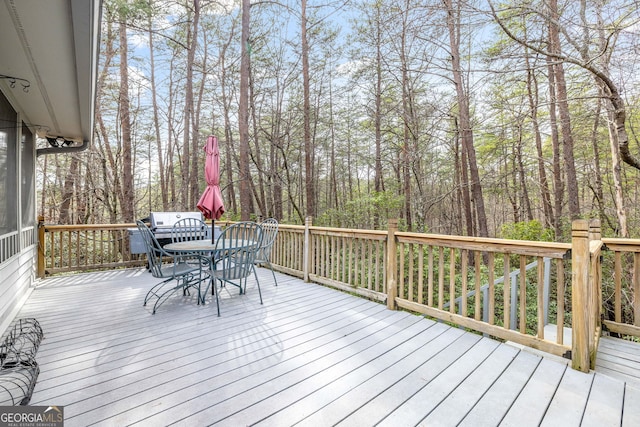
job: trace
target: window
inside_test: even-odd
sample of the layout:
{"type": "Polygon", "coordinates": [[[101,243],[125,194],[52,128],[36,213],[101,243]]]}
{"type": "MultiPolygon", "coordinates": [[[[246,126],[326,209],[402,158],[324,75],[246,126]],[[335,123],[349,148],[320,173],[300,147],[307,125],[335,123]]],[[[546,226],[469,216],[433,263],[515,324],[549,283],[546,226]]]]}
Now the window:
{"type": "Polygon", "coordinates": [[[22,220],[22,227],[27,227],[34,226],[36,222],[35,211],[34,180],[34,135],[27,126],[23,124],[22,130],[21,153],[21,184],[20,188],[21,194],[22,220]]]}
{"type": "Polygon", "coordinates": [[[17,231],[17,174],[16,159],[17,125],[17,114],[2,93],[0,93],[0,235],[17,231]]]}

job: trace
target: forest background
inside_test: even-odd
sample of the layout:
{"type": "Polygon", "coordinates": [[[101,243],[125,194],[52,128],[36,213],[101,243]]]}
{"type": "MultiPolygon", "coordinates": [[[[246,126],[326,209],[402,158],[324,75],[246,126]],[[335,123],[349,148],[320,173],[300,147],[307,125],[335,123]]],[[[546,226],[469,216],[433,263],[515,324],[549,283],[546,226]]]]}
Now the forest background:
{"type": "Polygon", "coordinates": [[[274,217],[285,223],[303,223],[306,216],[313,216],[315,225],[375,229],[385,228],[387,218],[400,218],[401,229],[445,234],[567,241],[572,218],[600,218],[604,237],[640,236],[639,126],[640,114],[640,3],[634,0],[515,0],[509,1],[433,0],[104,0],[94,143],[85,153],[39,157],[39,212],[50,223],[122,223],[148,216],[150,211],[193,211],[204,186],[204,143],[210,133],[219,137],[221,154],[221,184],[228,220],[274,217]]]}

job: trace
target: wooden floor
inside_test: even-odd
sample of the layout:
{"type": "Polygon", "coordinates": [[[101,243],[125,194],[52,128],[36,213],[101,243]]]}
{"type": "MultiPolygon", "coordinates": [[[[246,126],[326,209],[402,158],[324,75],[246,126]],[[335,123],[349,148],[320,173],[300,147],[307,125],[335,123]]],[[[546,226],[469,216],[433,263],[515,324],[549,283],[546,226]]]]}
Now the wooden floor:
{"type": "Polygon", "coordinates": [[[596,360],[596,371],[626,381],[628,385],[640,389],[640,344],[609,337],[601,337],[598,349],[598,354],[596,360]]]}
{"type": "Polygon", "coordinates": [[[51,278],[40,282],[19,315],[38,318],[46,334],[37,356],[41,369],[31,405],[64,405],[66,427],[95,425],[194,426],[215,425],[316,426],[411,426],[415,425],[442,426],[548,425],[553,426],[640,426],[640,389],[600,372],[585,374],[573,370],[560,360],[540,356],[503,343],[404,312],[388,311],[384,305],[280,274],[275,288],[269,270],[259,269],[264,302],[261,307],[254,283],[250,283],[247,295],[224,295],[221,318],[216,316],[215,304],[197,306],[195,297],[173,296],[154,316],[142,304],[145,293],[156,280],[140,269],[51,278]]]}

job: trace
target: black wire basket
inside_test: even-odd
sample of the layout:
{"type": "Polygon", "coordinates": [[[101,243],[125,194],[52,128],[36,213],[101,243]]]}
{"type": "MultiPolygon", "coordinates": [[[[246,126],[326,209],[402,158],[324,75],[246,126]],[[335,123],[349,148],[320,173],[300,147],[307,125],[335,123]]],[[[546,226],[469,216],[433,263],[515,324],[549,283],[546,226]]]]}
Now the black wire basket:
{"type": "Polygon", "coordinates": [[[0,341],[0,406],[7,406],[26,405],[30,401],[39,372],[39,368],[35,358],[37,351],[44,336],[39,322],[33,318],[24,318],[14,321],[0,341]]]}

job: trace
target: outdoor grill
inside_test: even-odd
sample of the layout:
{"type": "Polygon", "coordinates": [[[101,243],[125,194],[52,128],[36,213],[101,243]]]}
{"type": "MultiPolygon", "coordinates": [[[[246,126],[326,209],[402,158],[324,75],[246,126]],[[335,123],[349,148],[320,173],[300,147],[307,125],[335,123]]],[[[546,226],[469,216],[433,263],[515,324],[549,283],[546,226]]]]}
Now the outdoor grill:
{"type": "MultiPolygon", "coordinates": [[[[148,218],[141,219],[142,221],[150,224],[150,229],[158,241],[163,246],[171,242],[171,231],[175,223],[182,219],[189,218],[193,218],[203,220],[202,212],[151,212],[148,218]]],[[[146,252],[144,242],[137,228],[128,228],[130,239],[130,249],[132,254],[141,254],[146,252]]]]}

